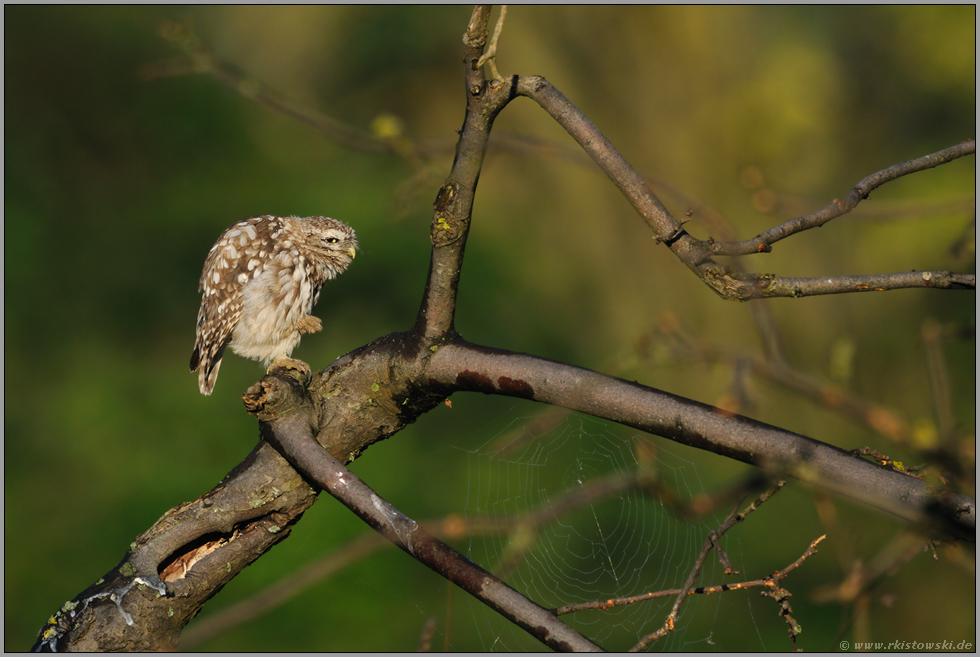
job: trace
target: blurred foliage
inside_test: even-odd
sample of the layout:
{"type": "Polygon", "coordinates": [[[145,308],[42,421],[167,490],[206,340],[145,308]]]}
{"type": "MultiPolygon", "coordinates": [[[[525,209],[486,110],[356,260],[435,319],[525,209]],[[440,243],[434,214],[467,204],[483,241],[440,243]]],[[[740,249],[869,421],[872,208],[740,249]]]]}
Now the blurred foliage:
{"type": "MultiPolygon", "coordinates": [[[[465,7],[5,7],[5,650],[26,650],[47,616],[118,562],[130,541],[171,506],[204,493],[253,448],[258,429],[239,404],[239,393],[262,374],[258,364],[228,357],[213,397],[202,397],[188,368],[198,304],[197,281],[205,253],[223,228],[257,214],[329,214],[355,226],[364,250],[351,270],[326,288],[317,309],[326,330],[305,339],[295,355],[321,368],[344,352],[412,323],[427,271],[429,209],[452,154],[433,162],[435,174],[413,185],[411,168],[401,159],[344,150],[295,122],[250,103],[205,75],[141,80],[143,66],[178,56],[156,32],[163,19],[189,20],[213,53],[290,98],[361,129],[401,122],[407,137],[452,139],[464,116],[460,38],[471,10],[465,7]]],[[[588,115],[634,166],[721,211],[744,239],[788,217],[759,210],[759,188],[798,199],[808,212],[842,196],[865,174],[975,137],[975,7],[553,7],[511,7],[500,44],[500,72],[544,75],[588,115]]],[[[748,306],[722,302],[669,255],[604,176],[566,160],[496,152],[481,176],[456,325],[467,339],[608,371],[698,400],[716,404],[726,393],[732,370],[724,365],[638,362],[633,347],[667,310],[702,340],[759,352],[748,306]]],[[[792,364],[897,411],[920,428],[935,422],[919,328],[928,317],[955,328],[975,322],[974,294],[917,290],[772,302],[792,364]]],[[[755,270],[806,277],[929,269],[972,270],[975,244],[964,262],[949,250],[971,222],[976,162],[972,157],[887,185],[849,217],[777,245],[773,254],[746,261],[755,270]],[[879,222],[872,207],[919,208],[903,220],[879,222]],[[937,211],[924,204],[950,201],[962,206],[937,211]]],[[[304,593],[283,607],[204,646],[208,650],[413,650],[428,616],[440,617],[434,646],[443,647],[447,585],[400,553],[387,551],[304,593]]],[[[468,483],[464,454],[500,428],[499,418],[532,415],[537,407],[512,400],[462,395],[356,461],[354,469],[399,508],[419,519],[460,511],[468,483]]],[[[873,607],[869,630],[875,640],[975,638],[975,579],[941,551],[938,562],[923,554],[880,586],[895,603],[873,607]]],[[[788,582],[806,650],[829,650],[851,633],[851,610],[813,603],[807,591],[845,576],[849,558],[869,560],[902,523],[840,501],[839,530],[788,582]]],[[[825,529],[805,488],[794,486],[739,528],[742,566],[754,577],[784,566],[825,529]]],[[[307,514],[292,536],[227,587],[203,614],[239,599],[367,530],[328,497],[307,514]]],[[[759,381],[752,416],[848,448],[870,446],[907,461],[912,453],[801,398],[759,381]]],[[[750,603],[753,632],[725,615],[726,606],[757,595],[749,591],[708,617],[681,616],[724,650],[787,649],[786,627],[763,602],[750,603]]],[[[971,446],[975,428],[975,344],[972,335],[947,342],[954,416],[971,446]]],[[[494,128],[574,145],[532,102],[520,98],[502,113],[494,128]]],[[[667,445],[695,463],[708,490],[748,469],[719,457],[667,445]]],[[[456,591],[450,647],[463,651],[491,647],[465,631],[468,602],[456,591]]],[[[688,229],[701,239],[710,234],[696,214],[688,229]]],[[[664,197],[677,217],[688,207],[664,197]]]]}

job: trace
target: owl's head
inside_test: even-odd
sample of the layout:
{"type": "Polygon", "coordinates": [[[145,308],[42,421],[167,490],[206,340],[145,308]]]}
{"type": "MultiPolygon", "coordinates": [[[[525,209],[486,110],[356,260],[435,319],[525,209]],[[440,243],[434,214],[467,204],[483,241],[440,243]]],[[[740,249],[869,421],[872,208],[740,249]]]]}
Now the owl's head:
{"type": "Polygon", "coordinates": [[[338,274],[345,271],[355,257],[358,244],[354,230],[342,222],[332,218],[320,216],[314,216],[299,221],[299,228],[303,233],[304,241],[312,256],[338,274]]]}

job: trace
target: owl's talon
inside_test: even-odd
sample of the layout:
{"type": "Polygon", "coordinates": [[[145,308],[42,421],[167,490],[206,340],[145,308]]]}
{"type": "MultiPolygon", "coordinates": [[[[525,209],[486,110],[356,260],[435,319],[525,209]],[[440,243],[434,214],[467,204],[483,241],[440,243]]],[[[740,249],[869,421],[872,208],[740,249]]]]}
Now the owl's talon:
{"type": "Polygon", "coordinates": [[[310,334],[318,332],[322,329],[322,321],[317,317],[310,315],[306,315],[296,322],[294,328],[301,334],[310,334]]]}
{"type": "Polygon", "coordinates": [[[312,379],[312,370],[308,364],[300,360],[288,358],[277,358],[270,366],[267,371],[267,374],[280,374],[294,378],[305,386],[308,386],[312,379]]]}

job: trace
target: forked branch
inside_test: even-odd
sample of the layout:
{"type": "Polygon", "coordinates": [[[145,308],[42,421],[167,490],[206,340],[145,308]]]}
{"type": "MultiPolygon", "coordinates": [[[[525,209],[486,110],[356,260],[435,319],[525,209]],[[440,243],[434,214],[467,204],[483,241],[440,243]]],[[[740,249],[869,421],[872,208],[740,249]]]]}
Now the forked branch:
{"type": "Polygon", "coordinates": [[[432,535],[381,497],[346,468],[315,440],[310,413],[313,403],[306,388],[279,377],[265,377],[264,384],[266,398],[275,399],[275,408],[262,408],[260,427],[263,437],[277,448],[308,481],[326,490],[374,529],[404,551],[519,626],[553,650],[568,651],[600,651],[599,647],[558,619],[555,615],[514,590],[505,583],[432,535]]]}
{"type": "Polygon", "coordinates": [[[713,255],[740,255],[771,250],[770,244],[791,234],[821,225],[853,209],[872,189],[904,175],[936,166],[975,152],[975,142],[969,141],[934,154],[894,166],[866,178],[859,183],[844,201],[837,201],[824,210],[773,229],[754,240],[717,246],[713,240],[701,241],[690,235],[662,204],[643,179],[616,150],[587,117],[559,91],[541,76],[515,77],[513,85],[519,94],[533,99],[567,131],[602,169],[652,229],[656,240],[663,243],[697,276],[723,298],[729,300],[745,300],[779,297],[800,297],[825,294],[889,290],[914,287],[975,290],[975,275],[942,271],[862,276],[803,278],[786,278],[771,274],[747,274],[734,267],[725,267],[712,260],[713,255]]]}

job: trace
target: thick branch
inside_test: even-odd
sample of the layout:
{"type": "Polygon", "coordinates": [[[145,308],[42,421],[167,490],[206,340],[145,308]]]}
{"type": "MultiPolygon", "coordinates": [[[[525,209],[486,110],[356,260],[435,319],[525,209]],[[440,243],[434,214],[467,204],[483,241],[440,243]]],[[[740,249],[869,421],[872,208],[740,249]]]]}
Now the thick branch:
{"type": "Polygon", "coordinates": [[[41,631],[35,649],[90,651],[158,651],[175,649],[183,626],[198,613],[207,601],[242,570],[290,534],[293,526],[317,496],[289,464],[269,446],[262,443],[213,489],[198,499],[173,508],[133,542],[123,560],[94,584],[64,605],[41,631]],[[165,588],[166,596],[157,595],[165,588]]]}
{"type": "Polygon", "coordinates": [[[306,408],[313,408],[307,389],[298,386],[282,389],[282,378],[269,383],[280,388],[269,391],[269,395],[304,397],[308,401],[290,406],[300,409],[297,413],[276,412],[261,423],[262,434],[268,441],[277,446],[290,462],[316,485],[327,490],[368,524],[397,546],[522,628],[554,650],[571,651],[596,651],[602,649],[560,621],[554,613],[541,607],[511,588],[499,579],[435,537],[379,496],[324,449],[315,439],[306,408]]]}
{"type": "MultiPolygon", "coordinates": [[[[124,560],[96,583],[67,604],[43,628],[36,647],[92,651],[125,650],[156,651],[175,648],[184,625],[200,611],[201,607],[238,573],[291,533],[292,527],[318,496],[290,464],[264,441],[215,488],[197,500],[172,509],[132,543],[124,560]],[[144,584],[134,588],[135,578],[167,592],[164,598],[144,584]]],[[[396,432],[438,401],[418,390],[409,403],[404,392],[409,377],[398,379],[401,356],[410,351],[408,334],[389,335],[342,358],[324,372],[317,373],[310,388],[321,392],[313,405],[309,397],[283,395],[283,381],[302,387],[309,373],[289,367],[277,367],[245,394],[246,407],[261,418],[286,417],[317,433],[336,457],[352,459],[374,442],[396,432]],[[397,404],[380,392],[382,384],[386,393],[403,395],[397,404]],[[388,384],[393,377],[400,386],[388,384]]]]}
{"type": "Polygon", "coordinates": [[[635,383],[533,356],[473,345],[459,339],[440,348],[426,369],[431,381],[446,386],[447,390],[463,390],[520,397],[587,413],[780,473],[786,474],[893,514],[907,520],[937,528],[959,538],[975,541],[975,502],[972,498],[932,487],[916,479],[880,468],[836,447],[741,416],[724,413],[719,409],[635,383]]]}
{"type": "Polygon", "coordinates": [[[508,86],[495,80],[488,84],[479,63],[488,34],[487,29],[490,6],[479,5],[475,8],[463,38],[467,107],[452,169],[436,198],[430,236],[433,247],[429,272],[421,306],[414,331],[431,343],[452,334],[456,299],[466,241],[470,225],[474,198],[492,124],[496,116],[513,96],[508,86]]]}

